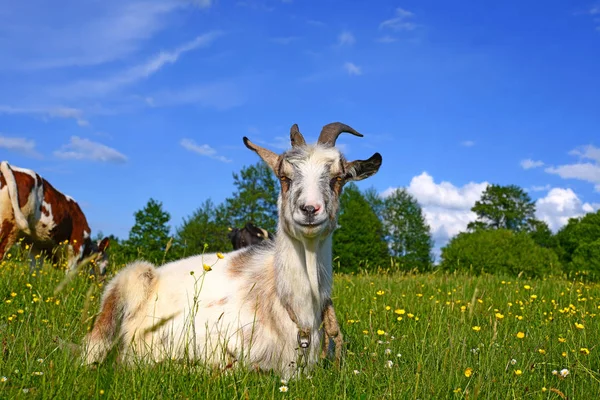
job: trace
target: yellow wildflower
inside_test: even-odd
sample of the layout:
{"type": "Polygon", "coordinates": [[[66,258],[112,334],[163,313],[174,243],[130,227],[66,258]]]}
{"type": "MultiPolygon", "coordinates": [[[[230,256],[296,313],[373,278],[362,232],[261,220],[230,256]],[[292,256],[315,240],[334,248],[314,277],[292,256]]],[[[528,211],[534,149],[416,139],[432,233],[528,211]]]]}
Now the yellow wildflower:
{"type": "Polygon", "coordinates": [[[584,325],[580,323],[577,323],[576,321],[575,326],[576,328],[582,330],[584,329],[584,325]]]}
{"type": "Polygon", "coordinates": [[[207,272],[212,270],[211,266],[210,266],[207,264],[203,264],[203,268],[205,272],[206,271],[207,272]]]}
{"type": "Polygon", "coordinates": [[[589,355],[590,353],[589,349],[585,348],[580,348],[580,353],[584,355],[589,355]]]}
{"type": "Polygon", "coordinates": [[[225,256],[221,253],[219,252],[216,254],[219,259],[223,259],[224,257],[225,256]]]}
{"type": "Polygon", "coordinates": [[[520,331],[516,334],[517,339],[518,338],[521,339],[525,337],[525,333],[520,331]]]}
{"type": "Polygon", "coordinates": [[[481,328],[480,326],[473,326],[472,329],[473,331],[478,332],[482,329],[481,328]]]}
{"type": "Polygon", "coordinates": [[[500,320],[501,319],[505,318],[503,317],[505,316],[501,313],[499,312],[495,314],[495,317],[500,320]]]}
{"type": "Polygon", "coordinates": [[[473,369],[469,367],[470,368],[466,368],[464,372],[465,377],[469,378],[470,377],[471,377],[473,373],[473,369]]]}
{"type": "Polygon", "coordinates": [[[377,332],[378,335],[384,335],[385,333],[385,331],[380,329],[378,329],[377,332]]]}
{"type": "Polygon", "coordinates": [[[518,375],[516,376],[522,375],[522,371],[519,369],[518,369],[514,371],[515,375],[518,375]]]}
{"type": "Polygon", "coordinates": [[[382,290],[380,290],[375,293],[380,296],[384,294],[386,292],[382,290]]]}
{"type": "Polygon", "coordinates": [[[558,340],[560,343],[565,343],[567,341],[566,338],[559,337],[558,340]]]}

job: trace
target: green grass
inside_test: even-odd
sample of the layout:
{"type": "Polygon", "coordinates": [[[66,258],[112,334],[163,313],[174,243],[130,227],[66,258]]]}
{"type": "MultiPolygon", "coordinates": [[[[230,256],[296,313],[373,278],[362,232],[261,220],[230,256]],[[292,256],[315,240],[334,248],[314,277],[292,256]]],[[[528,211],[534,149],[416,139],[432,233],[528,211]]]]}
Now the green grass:
{"type": "Polygon", "coordinates": [[[526,399],[597,399],[600,392],[600,333],[597,314],[600,310],[600,286],[556,279],[524,280],[486,275],[478,277],[445,274],[357,276],[336,275],[334,303],[347,344],[343,365],[338,369],[329,362],[321,362],[309,378],[287,382],[287,393],[280,392],[281,382],[275,374],[250,372],[239,369],[224,373],[185,362],[167,362],[152,366],[125,367],[110,360],[95,368],[80,366],[72,345],[80,343],[98,307],[101,290],[99,283],[82,273],[74,278],[59,293],[53,293],[65,276],[63,272],[47,267],[32,275],[27,263],[8,260],[0,261],[0,398],[114,399],[283,399],[287,398],[316,399],[346,398],[353,399],[443,399],[447,398],[526,399]],[[569,373],[564,379],[552,372],[568,369],[569,373]],[[576,323],[583,324],[584,329],[577,329],[576,323]],[[519,331],[526,336],[517,338],[519,331]],[[473,372],[466,377],[467,368],[473,372]]]}

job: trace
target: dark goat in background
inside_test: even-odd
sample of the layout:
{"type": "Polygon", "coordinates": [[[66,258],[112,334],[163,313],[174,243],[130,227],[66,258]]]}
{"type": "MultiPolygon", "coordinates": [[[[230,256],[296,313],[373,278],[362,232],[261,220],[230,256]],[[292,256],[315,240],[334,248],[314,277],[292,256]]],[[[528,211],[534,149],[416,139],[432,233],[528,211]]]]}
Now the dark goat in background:
{"type": "Polygon", "coordinates": [[[247,222],[244,228],[240,229],[236,228],[231,228],[231,230],[228,234],[228,238],[230,239],[233,246],[234,250],[260,243],[266,239],[274,240],[274,236],[269,232],[264,229],[260,228],[256,226],[251,222],[247,222]]]}

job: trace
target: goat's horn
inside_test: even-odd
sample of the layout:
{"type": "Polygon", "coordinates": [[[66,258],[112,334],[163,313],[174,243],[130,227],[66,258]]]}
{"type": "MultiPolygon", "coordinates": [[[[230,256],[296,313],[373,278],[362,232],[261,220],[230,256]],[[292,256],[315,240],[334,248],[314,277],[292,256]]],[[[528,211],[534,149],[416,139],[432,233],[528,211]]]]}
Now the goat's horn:
{"type": "Polygon", "coordinates": [[[300,132],[297,124],[295,124],[291,127],[290,132],[290,138],[292,146],[295,147],[302,146],[306,144],[305,140],[303,136],[300,132]]]}
{"type": "Polygon", "coordinates": [[[345,132],[361,137],[364,136],[349,126],[345,124],[339,122],[335,122],[326,125],[323,127],[318,140],[318,143],[327,145],[334,146],[338,136],[342,133],[345,132]]]}

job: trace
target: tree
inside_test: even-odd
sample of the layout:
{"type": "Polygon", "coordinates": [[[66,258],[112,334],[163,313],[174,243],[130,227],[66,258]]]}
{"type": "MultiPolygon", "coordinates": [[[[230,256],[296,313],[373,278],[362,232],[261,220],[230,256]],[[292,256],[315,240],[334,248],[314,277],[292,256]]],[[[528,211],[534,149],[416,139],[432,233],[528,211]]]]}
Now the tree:
{"type": "Polygon", "coordinates": [[[170,259],[174,257],[170,255],[165,256],[166,247],[169,242],[169,233],[170,229],[168,225],[170,218],[170,214],[162,209],[162,203],[151,198],[143,209],[135,212],[135,225],[130,229],[129,237],[124,244],[125,250],[128,256],[136,258],[140,257],[152,262],[159,263],[166,259],[170,259]]]}
{"type": "Polygon", "coordinates": [[[350,183],[344,189],[340,197],[340,212],[338,220],[339,228],[333,233],[333,258],[338,262],[333,264],[335,269],[340,272],[355,272],[362,268],[369,268],[374,269],[380,266],[386,266],[390,263],[387,245],[384,238],[383,225],[371,208],[368,202],[354,183],[350,183]]]}
{"type": "Polygon", "coordinates": [[[527,230],[529,221],[534,219],[535,208],[535,204],[527,193],[521,188],[515,185],[504,186],[492,184],[488,186],[482,195],[481,199],[477,201],[471,210],[477,214],[477,220],[468,224],[468,229],[472,230],[483,229],[508,229],[517,232],[527,230]]]}
{"type": "Polygon", "coordinates": [[[556,248],[558,244],[556,236],[552,232],[546,222],[534,219],[533,219],[528,222],[528,226],[527,230],[534,241],[537,244],[542,247],[554,249],[556,248]]]}
{"type": "Polygon", "coordinates": [[[592,244],[600,239],[600,210],[594,213],[589,213],[582,217],[569,219],[568,223],[560,229],[556,235],[558,246],[557,252],[567,273],[572,274],[584,269],[584,261],[588,255],[596,254],[595,248],[592,244]],[[576,254],[578,255],[577,262],[573,262],[576,254]],[[579,250],[579,248],[584,246],[587,248],[579,250]]]}
{"type": "Polygon", "coordinates": [[[501,228],[499,229],[482,229],[471,232],[463,232],[453,238],[442,250],[440,267],[447,271],[466,271],[478,274],[485,272],[494,274],[531,277],[542,277],[552,274],[560,273],[560,263],[554,251],[538,246],[527,232],[516,232],[501,228]]]}
{"type": "Polygon", "coordinates": [[[233,173],[234,184],[237,190],[232,197],[225,200],[225,204],[228,218],[230,224],[238,227],[244,226],[246,222],[252,222],[256,225],[271,232],[275,231],[277,218],[278,214],[277,209],[277,200],[279,187],[270,168],[263,161],[242,169],[239,174],[233,173]]]}
{"type": "Polygon", "coordinates": [[[431,269],[433,264],[433,242],[430,232],[430,228],[427,224],[421,208],[416,199],[403,188],[396,190],[384,200],[384,205],[382,210],[383,222],[387,240],[393,257],[396,257],[405,270],[416,268],[420,271],[426,271],[431,269]]]}
{"type": "Polygon", "coordinates": [[[375,188],[371,187],[364,192],[364,196],[367,201],[371,207],[371,208],[379,218],[379,219],[383,221],[383,211],[385,206],[384,201],[375,188]]]}
{"type": "Polygon", "coordinates": [[[228,232],[228,225],[226,221],[226,211],[224,205],[215,206],[212,200],[208,199],[189,217],[184,219],[183,224],[176,230],[176,242],[183,256],[188,256],[203,253],[205,244],[207,245],[207,252],[215,252],[219,251],[223,252],[232,250],[231,243],[227,236],[228,232]]]}

